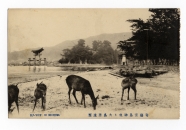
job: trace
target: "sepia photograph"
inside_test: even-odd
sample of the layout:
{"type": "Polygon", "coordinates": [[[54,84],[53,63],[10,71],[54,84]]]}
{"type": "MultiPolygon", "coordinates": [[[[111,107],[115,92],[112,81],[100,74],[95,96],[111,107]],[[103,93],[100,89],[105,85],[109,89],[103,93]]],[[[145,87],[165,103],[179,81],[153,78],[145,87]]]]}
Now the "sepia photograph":
{"type": "Polygon", "coordinates": [[[180,12],[180,8],[88,8],[61,8],[55,9],[43,8],[21,9],[9,8],[7,11],[7,42],[8,47],[7,54],[7,81],[7,93],[7,111],[9,119],[180,119],[180,12]]]}

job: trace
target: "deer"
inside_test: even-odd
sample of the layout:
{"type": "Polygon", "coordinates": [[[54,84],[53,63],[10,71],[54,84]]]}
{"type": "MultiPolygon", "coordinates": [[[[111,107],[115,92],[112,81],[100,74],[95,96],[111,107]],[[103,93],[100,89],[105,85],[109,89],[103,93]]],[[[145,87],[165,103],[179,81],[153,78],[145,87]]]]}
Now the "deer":
{"type": "Polygon", "coordinates": [[[19,88],[17,86],[18,84],[14,85],[9,85],[8,88],[8,112],[11,113],[14,109],[15,108],[11,109],[10,109],[13,102],[17,103],[16,104],[18,113],[19,113],[19,106],[18,102],[19,88]]]}
{"type": "Polygon", "coordinates": [[[84,108],[86,108],[85,101],[85,94],[88,94],[90,97],[92,101],[92,105],[94,110],[96,110],[97,100],[98,98],[99,100],[99,94],[96,98],[94,95],[94,93],[92,89],[91,85],[89,81],[79,76],[75,75],[70,75],[66,78],[66,82],[67,84],[69,89],[68,94],[69,98],[69,102],[71,105],[70,93],[73,88],[73,95],[77,103],[78,103],[78,101],[76,97],[76,91],[81,91],[82,96],[81,103],[82,106],[82,102],[84,101],[84,108]]]}
{"type": "Polygon", "coordinates": [[[35,100],[34,108],[33,109],[33,113],[36,106],[37,100],[41,98],[42,100],[42,106],[43,110],[45,110],[46,96],[47,86],[43,83],[42,82],[38,84],[37,82],[36,86],[37,86],[34,92],[35,100]]]}
{"type": "Polygon", "coordinates": [[[121,101],[123,100],[124,90],[128,88],[128,95],[127,100],[129,100],[129,94],[130,88],[132,88],[134,92],[134,98],[136,101],[136,92],[137,94],[136,86],[137,82],[138,82],[136,78],[134,78],[134,74],[133,76],[126,77],[126,78],[122,80],[121,84],[122,88],[122,92],[121,101]]]}

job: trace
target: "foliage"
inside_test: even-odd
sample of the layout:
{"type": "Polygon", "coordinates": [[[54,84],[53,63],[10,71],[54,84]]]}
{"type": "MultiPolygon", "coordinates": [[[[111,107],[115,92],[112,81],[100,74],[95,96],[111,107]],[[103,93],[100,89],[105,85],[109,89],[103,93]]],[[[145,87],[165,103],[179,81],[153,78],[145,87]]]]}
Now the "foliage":
{"type": "Polygon", "coordinates": [[[74,57],[74,52],[73,54],[71,49],[64,49],[63,52],[63,54],[60,54],[65,57],[65,60],[66,58],[69,63],[71,62],[71,61],[74,57]]]}
{"type": "Polygon", "coordinates": [[[63,59],[67,59],[64,61],[68,61],[70,63],[88,63],[97,64],[95,63],[111,64],[116,63],[116,56],[114,51],[111,46],[111,44],[110,42],[106,40],[102,42],[103,41],[93,41],[92,44],[93,45],[91,49],[89,46],[85,46],[85,40],[81,39],[77,42],[79,43],[75,45],[70,49],[65,49],[64,48],[62,56],[65,57],[60,60],[63,61],[65,60],[63,59]]]}
{"type": "Polygon", "coordinates": [[[100,41],[93,41],[93,49],[95,52],[93,56],[94,61],[96,61],[98,63],[113,64],[116,59],[114,56],[114,51],[112,47],[111,48],[111,43],[108,41],[106,40],[102,42],[100,41]]]}
{"type": "Polygon", "coordinates": [[[127,58],[134,57],[136,56],[135,51],[135,47],[132,43],[128,42],[125,40],[123,41],[119,41],[117,47],[118,49],[119,47],[121,51],[124,51],[122,52],[124,53],[120,54],[119,58],[120,57],[122,56],[120,55],[125,54],[127,58]]]}
{"type": "Polygon", "coordinates": [[[148,10],[152,13],[150,17],[147,21],[143,21],[142,19],[130,19],[127,21],[133,24],[131,25],[133,36],[127,40],[130,41],[135,41],[136,45],[132,47],[128,47],[128,46],[125,41],[121,42],[118,43],[118,47],[122,50],[124,50],[127,52],[128,56],[136,57],[138,59],[146,59],[148,53],[148,58],[151,59],[156,59],[160,58],[164,59],[179,60],[179,48],[180,44],[179,39],[180,19],[179,10],[177,9],[150,9],[148,10]],[[134,52],[130,51],[133,50],[134,52]]]}
{"type": "Polygon", "coordinates": [[[67,63],[69,61],[65,58],[61,58],[58,62],[62,64],[65,63],[67,63]]]}

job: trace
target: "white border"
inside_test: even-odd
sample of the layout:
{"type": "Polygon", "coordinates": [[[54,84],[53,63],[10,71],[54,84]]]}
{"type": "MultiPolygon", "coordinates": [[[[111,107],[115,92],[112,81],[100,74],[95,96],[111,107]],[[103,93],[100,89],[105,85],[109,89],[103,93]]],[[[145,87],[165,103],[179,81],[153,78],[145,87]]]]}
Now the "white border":
{"type": "Polygon", "coordinates": [[[43,129],[47,130],[52,129],[62,130],[67,129],[82,129],[80,130],[89,129],[95,130],[100,129],[108,129],[110,130],[115,129],[117,130],[122,129],[137,130],[135,129],[141,130],[145,130],[149,129],[154,130],[169,130],[182,129],[186,128],[185,122],[186,118],[186,114],[185,95],[184,95],[186,91],[185,80],[185,53],[186,53],[183,49],[185,48],[185,36],[184,36],[186,28],[184,23],[186,23],[185,19],[186,17],[184,13],[186,13],[184,7],[184,3],[180,0],[172,1],[174,0],[112,0],[105,0],[101,1],[95,0],[62,0],[29,0],[31,1],[25,0],[7,0],[0,3],[0,40],[1,44],[0,51],[0,57],[1,61],[0,68],[0,123],[0,129],[5,130],[5,129],[14,130],[32,130],[43,129]],[[7,93],[6,95],[7,87],[7,27],[7,9],[10,8],[158,8],[164,8],[168,7],[171,8],[181,8],[181,33],[180,31],[181,37],[181,96],[180,94],[181,102],[181,115],[179,120],[133,120],[121,119],[97,120],[99,119],[93,120],[67,120],[61,119],[57,120],[51,119],[52,120],[47,119],[43,120],[32,120],[30,119],[26,120],[18,119],[20,120],[8,119],[7,114],[7,93]]]}

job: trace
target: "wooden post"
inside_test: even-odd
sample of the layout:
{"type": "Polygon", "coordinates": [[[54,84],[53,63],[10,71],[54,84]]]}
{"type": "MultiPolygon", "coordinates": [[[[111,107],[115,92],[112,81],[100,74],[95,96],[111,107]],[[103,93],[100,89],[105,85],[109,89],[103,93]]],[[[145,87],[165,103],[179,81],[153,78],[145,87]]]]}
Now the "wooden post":
{"type": "Polygon", "coordinates": [[[31,64],[30,65],[31,58],[28,59],[29,63],[29,67],[31,64]]]}
{"type": "Polygon", "coordinates": [[[46,65],[46,58],[44,58],[44,65],[46,65]]]}
{"type": "Polygon", "coordinates": [[[36,65],[36,58],[33,58],[34,64],[35,67],[36,65]]]}
{"type": "Polygon", "coordinates": [[[41,60],[40,56],[43,55],[39,53],[38,55],[39,57],[39,65],[41,65],[41,60]]]}

